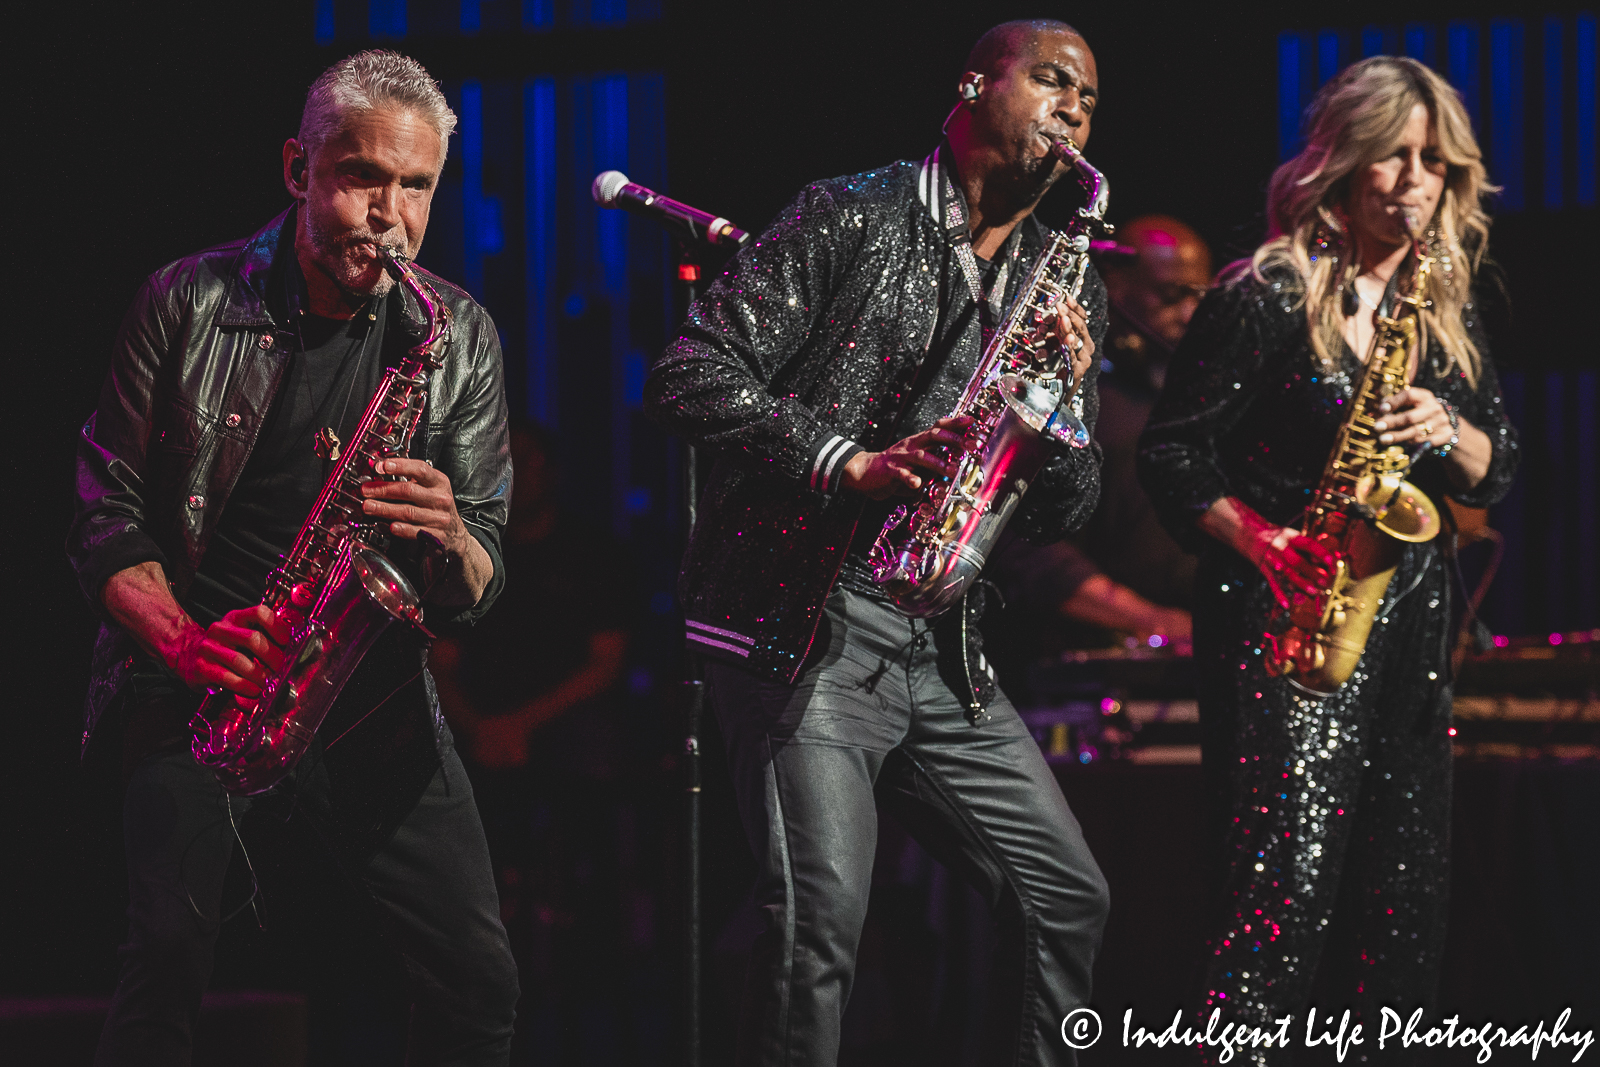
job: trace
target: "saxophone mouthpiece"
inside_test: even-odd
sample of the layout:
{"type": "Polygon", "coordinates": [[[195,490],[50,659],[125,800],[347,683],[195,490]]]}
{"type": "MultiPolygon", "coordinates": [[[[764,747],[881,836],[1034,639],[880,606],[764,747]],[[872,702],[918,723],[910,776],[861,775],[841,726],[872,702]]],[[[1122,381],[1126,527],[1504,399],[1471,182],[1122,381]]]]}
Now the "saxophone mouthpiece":
{"type": "Polygon", "coordinates": [[[1050,140],[1052,154],[1056,156],[1060,161],[1070,166],[1074,165],[1081,157],[1081,149],[1071,138],[1063,138],[1055,139],[1050,140]]]}
{"type": "Polygon", "coordinates": [[[378,243],[374,245],[377,258],[384,268],[398,280],[402,280],[411,268],[412,260],[401,251],[398,246],[378,243]]]}

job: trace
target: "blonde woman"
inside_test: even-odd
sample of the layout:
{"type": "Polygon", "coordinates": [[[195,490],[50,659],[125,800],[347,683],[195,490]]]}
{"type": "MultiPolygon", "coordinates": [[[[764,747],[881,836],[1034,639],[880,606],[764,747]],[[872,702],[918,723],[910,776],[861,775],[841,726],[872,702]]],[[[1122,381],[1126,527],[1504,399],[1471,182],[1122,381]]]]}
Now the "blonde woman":
{"type": "MultiPolygon", "coordinates": [[[[1505,416],[1473,285],[1487,248],[1488,221],[1479,202],[1490,189],[1465,110],[1446,81],[1410,58],[1375,57],[1349,67],[1320,91],[1308,114],[1310,144],[1274,174],[1269,193],[1270,240],[1230,269],[1197,311],[1140,444],[1140,476],[1169,530],[1200,555],[1194,623],[1206,774],[1220,858],[1223,896],[1208,932],[1204,1014],[1259,1026],[1295,1014],[1297,1044],[1317,971],[1344,1002],[1317,1009],[1356,1007],[1374,1036],[1383,1004],[1407,1015],[1436,991],[1447,907],[1451,773],[1447,537],[1407,548],[1359,666],[1345,687],[1331,698],[1311,698],[1263,669],[1263,636],[1278,606],[1321,583],[1332,558],[1294,527],[1322,471],[1372,345],[1375,318],[1409,282],[1418,243],[1437,259],[1423,341],[1411,358],[1409,387],[1394,397],[1380,424],[1383,439],[1423,453],[1410,477],[1435,499],[1484,506],[1502,498],[1517,463],[1516,435],[1505,416]]],[[[1288,1054],[1259,1048],[1251,1054],[1270,1061],[1288,1054]]]]}

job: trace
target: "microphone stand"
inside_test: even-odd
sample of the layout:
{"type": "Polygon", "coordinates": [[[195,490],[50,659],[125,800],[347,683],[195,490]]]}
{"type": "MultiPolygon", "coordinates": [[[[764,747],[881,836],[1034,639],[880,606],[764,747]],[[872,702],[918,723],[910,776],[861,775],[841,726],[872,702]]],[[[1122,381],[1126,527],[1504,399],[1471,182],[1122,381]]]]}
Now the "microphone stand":
{"type": "MultiPolygon", "coordinates": [[[[684,747],[686,787],[684,861],[685,871],[685,942],[684,1067],[701,1067],[702,972],[701,880],[702,776],[700,743],[706,690],[697,656],[688,652],[685,673],[686,718],[684,747]]],[[[661,197],[673,210],[657,217],[675,228],[680,223],[687,224],[688,233],[677,238],[678,261],[676,276],[685,317],[700,292],[704,271],[701,237],[711,242],[742,245],[750,236],[719,217],[714,233],[710,216],[661,197]]],[[[700,488],[697,449],[687,440],[682,441],[684,545],[688,543],[696,522],[700,488]]],[[[626,183],[626,177],[615,170],[598,175],[592,189],[595,201],[604,207],[625,207],[614,198],[619,189],[616,180],[626,183]]]]}
{"type": "MultiPolygon", "coordinates": [[[[701,817],[702,775],[700,743],[706,688],[696,656],[687,653],[685,688],[686,708],[684,753],[686,786],[684,867],[685,911],[685,968],[684,1041],[685,1067],[701,1067],[702,974],[701,887],[701,817]]],[[[703,267],[696,246],[679,239],[676,277],[685,317],[699,294],[703,278],[703,267]]],[[[692,443],[684,439],[682,483],[684,498],[683,542],[686,546],[696,524],[700,486],[697,449],[692,443]]]]}

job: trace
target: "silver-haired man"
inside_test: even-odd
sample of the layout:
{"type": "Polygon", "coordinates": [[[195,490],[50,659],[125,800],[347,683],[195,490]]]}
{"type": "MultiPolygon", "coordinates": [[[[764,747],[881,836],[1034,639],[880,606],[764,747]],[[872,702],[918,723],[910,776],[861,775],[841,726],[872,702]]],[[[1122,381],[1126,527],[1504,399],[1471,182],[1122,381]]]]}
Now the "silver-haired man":
{"type": "MultiPolygon", "coordinates": [[[[424,667],[424,642],[413,629],[392,627],[363,661],[323,726],[321,738],[284,784],[261,798],[230,798],[190,753],[189,720],[208,688],[253,696],[283,662],[288,633],[259,603],[266,575],[287,552],[384,370],[411,343],[419,310],[380,267],[376,245],[416,256],[456,119],[427,71],[405,56],[373,50],[343,60],[319,77],[308,96],[299,134],[283,146],[283,176],[294,204],[252,237],[178,260],[149,276],[119,332],[105,389],[79,443],[78,506],[67,547],[84,593],[102,613],[84,739],[86,750],[114,753],[122,768],[130,897],[128,938],[96,1064],[186,1064],[223,914],[243,906],[223,895],[239,823],[274,821],[290,839],[313,842],[377,909],[411,996],[409,1063],[502,1064],[508,1060],[518,988],[477,809],[424,667]]],[[[427,591],[429,626],[472,621],[489,608],[503,582],[500,542],[511,484],[500,346],[490,316],[464,292],[430,276],[454,316],[454,336],[409,458],[384,461],[389,480],[365,484],[367,515],[391,523],[393,557],[405,566],[423,530],[445,544],[455,562],[427,591]]]]}

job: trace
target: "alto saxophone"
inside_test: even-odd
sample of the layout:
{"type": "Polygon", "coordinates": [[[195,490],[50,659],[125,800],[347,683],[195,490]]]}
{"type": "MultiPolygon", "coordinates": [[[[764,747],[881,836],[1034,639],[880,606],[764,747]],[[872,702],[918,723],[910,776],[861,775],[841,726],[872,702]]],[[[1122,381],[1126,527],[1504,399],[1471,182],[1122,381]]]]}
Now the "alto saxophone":
{"type": "Polygon", "coordinates": [[[285,668],[270,675],[259,697],[252,700],[218,688],[210,691],[191,721],[192,751],[198,762],[212,769],[227,792],[246,796],[265,792],[287,776],[306,749],[355,667],[390,623],[399,620],[422,628],[422,602],[409,581],[382,552],[389,524],[365,518],[361,483],[384,477],[375,471],[380,460],[405,456],[424,408],[431,376],[442,365],[453,322],[449,308],[398,252],[379,245],[380,263],[411,291],[429,318],[429,334],[385,374],[348,448],[338,460],[282,564],[269,575],[262,603],[292,629],[285,668]]]}
{"type": "Polygon", "coordinates": [[[970,416],[955,474],[945,479],[931,479],[914,511],[903,505],[894,510],[879,535],[869,556],[875,579],[902,612],[913,617],[935,617],[957,602],[980,573],[998,537],[1047,457],[1048,440],[1083,448],[1091,439],[1082,421],[1081,380],[1071,380],[1070,364],[1048,343],[1048,331],[1036,325],[1040,315],[1051,313],[1064,296],[1078,297],[1085,278],[1092,235],[1110,234],[1114,228],[1103,220],[1109,196],[1108,182],[1067,138],[1053,142],[1052,154],[1073,169],[1087,199],[1064,231],[1054,233],[986,349],[950,417],[970,416]]]}
{"type": "Polygon", "coordinates": [[[1439,534],[1440,514],[1432,499],[1404,478],[1415,458],[1399,445],[1380,446],[1374,425],[1382,417],[1379,407],[1388,396],[1406,387],[1409,358],[1419,336],[1422,311],[1431,305],[1426,295],[1434,259],[1423,253],[1419,242],[1413,283],[1392,317],[1377,315],[1374,348],[1302,524],[1303,533],[1334,553],[1336,563],[1328,584],[1315,595],[1293,594],[1287,624],[1279,633],[1265,635],[1266,669],[1315,697],[1332,695],[1348,681],[1364,651],[1375,618],[1406,543],[1425,543],[1439,534]]]}

